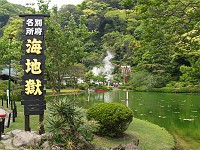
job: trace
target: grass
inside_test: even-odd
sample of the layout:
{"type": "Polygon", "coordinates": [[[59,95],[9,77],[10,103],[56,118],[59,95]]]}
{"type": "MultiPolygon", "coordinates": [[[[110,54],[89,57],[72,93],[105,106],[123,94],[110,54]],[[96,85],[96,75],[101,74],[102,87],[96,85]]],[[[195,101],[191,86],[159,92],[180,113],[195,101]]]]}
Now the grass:
{"type": "Polygon", "coordinates": [[[174,139],[173,139],[172,135],[167,132],[164,128],[159,127],[159,126],[148,122],[143,120],[141,120],[134,118],[127,131],[139,138],[140,142],[139,146],[141,150],[171,150],[175,145],[174,139]]]}
{"type": "MultiPolygon", "coordinates": [[[[64,93],[69,93],[67,94],[71,93],[75,93],[73,92],[77,93],[81,91],[78,89],[73,90],[75,89],[61,89],[61,94],[64,93]]],[[[52,95],[52,89],[45,89],[47,93],[51,93],[52,95]]]]}
{"type": "MultiPolygon", "coordinates": [[[[141,150],[161,150],[159,149],[166,150],[171,150],[174,146],[175,144],[173,138],[165,129],[153,124],[146,121],[141,120],[134,118],[128,129],[125,133],[125,136],[122,138],[116,138],[118,139],[112,138],[108,138],[95,136],[94,143],[99,145],[104,146],[110,147],[117,146],[120,144],[126,144],[138,138],[140,141],[139,146],[141,150]]],[[[18,111],[18,118],[17,116],[15,123],[11,122],[10,127],[5,129],[5,133],[15,129],[19,129],[24,130],[24,118],[23,107],[20,102],[16,102],[17,107],[18,111]]],[[[38,132],[39,128],[39,116],[35,115],[31,116],[30,117],[30,126],[31,130],[36,131],[38,132]]],[[[48,111],[45,111],[45,116],[47,116],[48,111]]]]}
{"type": "Polygon", "coordinates": [[[175,139],[176,139],[177,145],[178,146],[180,150],[200,150],[200,143],[197,142],[192,139],[189,138],[185,139],[185,136],[181,136],[181,135],[176,133],[172,133],[175,139]]]}
{"type": "MultiPolygon", "coordinates": [[[[5,132],[7,132],[17,129],[24,130],[24,108],[22,107],[25,107],[21,105],[21,102],[16,102],[17,108],[17,119],[16,117],[15,122],[12,122],[11,120],[10,127],[5,129],[5,132]]],[[[39,131],[39,116],[37,115],[31,115],[30,118],[30,125],[31,129],[35,131],[39,131]]]]}
{"type": "Polygon", "coordinates": [[[171,150],[174,146],[175,148],[175,143],[172,135],[169,134],[165,129],[160,127],[157,125],[135,118],[134,118],[128,129],[125,133],[126,133],[126,136],[123,138],[118,139],[112,138],[99,137],[95,137],[94,143],[105,147],[114,147],[119,145],[120,144],[125,144],[129,143],[133,141],[137,138],[139,139],[139,148],[142,150],[171,150]]]}
{"type": "Polygon", "coordinates": [[[117,147],[120,144],[127,144],[133,142],[131,141],[136,141],[138,138],[133,135],[134,134],[128,133],[126,132],[124,136],[125,137],[118,138],[114,138],[104,137],[96,136],[95,134],[93,142],[95,145],[99,145],[105,147],[109,147],[109,148],[113,147],[117,147]]]}

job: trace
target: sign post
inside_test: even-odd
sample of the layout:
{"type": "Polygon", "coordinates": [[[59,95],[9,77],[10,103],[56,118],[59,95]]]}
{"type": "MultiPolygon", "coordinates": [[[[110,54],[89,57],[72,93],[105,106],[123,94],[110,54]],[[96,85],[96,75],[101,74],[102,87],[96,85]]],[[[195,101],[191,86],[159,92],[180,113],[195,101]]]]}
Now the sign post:
{"type": "Polygon", "coordinates": [[[46,49],[44,41],[44,30],[45,32],[46,28],[44,25],[44,17],[50,17],[49,15],[41,14],[25,14],[23,15],[19,15],[20,17],[24,17],[25,21],[23,22],[23,26],[24,34],[22,37],[23,42],[22,49],[23,51],[24,49],[24,54],[21,59],[21,65],[23,65],[24,73],[24,74],[22,78],[22,85],[24,85],[24,89],[21,93],[22,95],[22,99],[21,104],[24,105],[25,127],[25,131],[30,131],[30,115],[39,115],[40,128],[39,133],[39,134],[43,134],[44,132],[44,127],[43,123],[44,115],[44,111],[46,108],[46,102],[44,99],[44,94],[45,96],[46,92],[44,89],[44,84],[46,84],[46,81],[44,79],[45,59],[44,50],[46,49]]]}

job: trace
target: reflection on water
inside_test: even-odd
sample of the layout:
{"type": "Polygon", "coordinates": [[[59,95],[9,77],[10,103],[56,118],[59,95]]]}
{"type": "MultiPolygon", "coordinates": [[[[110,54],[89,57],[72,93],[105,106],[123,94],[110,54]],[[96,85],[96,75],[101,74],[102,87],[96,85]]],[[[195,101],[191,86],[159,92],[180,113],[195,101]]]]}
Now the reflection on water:
{"type": "Polygon", "coordinates": [[[200,143],[199,138],[200,140],[200,114],[197,112],[200,112],[200,102],[199,95],[179,94],[155,93],[143,93],[128,91],[128,99],[127,96],[127,91],[111,91],[113,92],[99,93],[90,93],[88,100],[88,94],[83,95],[79,95],[77,100],[80,106],[87,108],[96,103],[107,102],[118,102],[123,104],[127,106],[133,110],[135,117],[152,122],[159,125],[159,126],[164,127],[169,131],[173,133],[174,132],[186,138],[188,137],[200,143]]]}

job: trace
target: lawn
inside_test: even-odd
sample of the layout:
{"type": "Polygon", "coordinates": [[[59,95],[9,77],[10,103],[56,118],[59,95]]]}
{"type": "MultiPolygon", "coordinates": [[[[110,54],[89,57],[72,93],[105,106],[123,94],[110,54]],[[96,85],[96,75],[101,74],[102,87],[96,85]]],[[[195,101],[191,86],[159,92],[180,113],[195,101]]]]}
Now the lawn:
{"type": "MultiPolygon", "coordinates": [[[[94,143],[99,145],[104,146],[110,147],[117,146],[120,144],[124,144],[129,143],[135,139],[138,138],[140,142],[139,141],[139,146],[141,150],[161,150],[159,149],[166,150],[171,150],[174,146],[175,144],[173,138],[165,129],[158,126],[154,124],[139,119],[133,118],[133,120],[128,129],[125,133],[126,133],[126,137],[118,139],[112,138],[107,138],[95,136],[94,143]]],[[[17,102],[18,116],[15,122],[11,122],[10,127],[6,129],[5,128],[5,132],[8,132],[15,129],[24,129],[24,120],[23,107],[20,102],[17,102]]],[[[38,132],[39,128],[39,116],[33,116],[35,115],[31,116],[30,117],[30,129],[38,132]]],[[[45,111],[45,116],[47,116],[48,111],[45,111]]]]}
{"type": "Polygon", "coordinates": [[[150,123],[146,121],[135,118],[133,118],[133,120],[128,129],[125,133],[127,135],[123,138],[117,139],[110,138],[96,137],[94,141],[94,143],[102,146],[112,147],[117,146],[120,144],[125,144],[130,143],[130,142],[135,140],[136,136],[139,140],[139,148],[142,150],[171,150],[175,145],[174,139],[173,138],[165,129],[158,126],[154,124],[150,123]]]}

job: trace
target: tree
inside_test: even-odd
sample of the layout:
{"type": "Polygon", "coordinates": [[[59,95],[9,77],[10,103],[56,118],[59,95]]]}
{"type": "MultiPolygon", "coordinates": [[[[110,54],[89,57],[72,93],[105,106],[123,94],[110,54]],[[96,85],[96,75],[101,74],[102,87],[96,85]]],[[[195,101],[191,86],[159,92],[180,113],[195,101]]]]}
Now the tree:
{"type": "Polygon", "coordinates": [[[90,85],[90,81],[94,78],[94,75],[92,71],[88,71],[90,72],[85,73],[84,80],[88,85],[90,85]]]}
{"type": "Polygon", "coordinates": [[[75,5],[68,4],[70,5],[65,5],[61,6],[61,7],[58,12],[61,16],[62,14],[61,26],[63,26],[67,25],[68,20],[70,20],[71,15],[73,15],[75,22],[79,23],[79,19],[82,14],[83,16],[83,13],[80,9],[79,11],[75,5]]]}
{"type": "Polygon", "coordinates": [[[67,26],[63,27],[59,24],[60,20],[60,16],[57,14],[52,14],[50,19],[47,22],[48,29],[45,37],[47,49],[46,52],[47,59],[46,60],[46,74],[49,80],[51,81],[53,90],[56,90],[58,97],[60,92],[62,81],[64,76],[67,75],[67,71],[68,67],[73,65],[75,63],[80,63],[82,59],[85,54],[84,52],[85,50],[85,40],[93,34],[93,33],[88,31],[87,28],[84,23],[84,19],[81,15],[80,19],[80,23],[78,24],[77,24],[74,19],[71,15],[69,22],[68,20],[67,26]],[[58,86],[55,86],[57,82],[58,86]]]}
{"type": "MultiPolygon", "coordinates": [[[[184,54],[184,50],[186,52],[180,45],[186,39],[182,37],[182,35],[191,31],[196,25],[199,22],[197,18],[200,2],[195,2],[191,0],[173,1],[149,0],[151,1],[138,1],[138,5],[137,5],[136,9],[139,14],[140,20],[140,25],[136,30],[140,34],[139,38],[141,42],[141,46],[140,50],[143,54],[142,55],[142,61],[140,65],[145,67],[149,71],[157,74],[166,75],[170,73],[173,76],[178,76],[180,73],[179,69],[181,65],[187,64],[188,59],[186,54],[184,54]]],[[[190,47],[194,44],[189,42],[184,43],[190,47]]],[[[193,47],[191,50],[195,48],[193,47]]]]}
{"type": "Polygon", "coordinates": [[[83,77],[86,71],[86,69],[84,65],[79,63],[80,64],[74,64],[68,67],[67,70],[67,74],[74,79],[74,91],[76,87],[76,79],[80,77],[83,77]]]}
{"type": "Polygon", "coordinates": [[[0,53],[1,59],[0,57],[0,62],[3,68],[6,64],[7,66],[10,62],[11,60],[12,65],[16,66],[12,68],[16,69],[14,70],[18,72],[22,71],[22,69],[19,65],[19,61],[21,58],[22,53],[21,46],[22,44],[21,39],[22,30],[21,28],[22,22],[23,21],[18,18],[11,18],[8,22],[6,26],[4,26],[3,35],[0,40],[0,49],[1,49],[0,53]],[[8,40],[9,34],[13,34],[14,36],[12,40],[11,42],[9,38],[8,40]]]}

